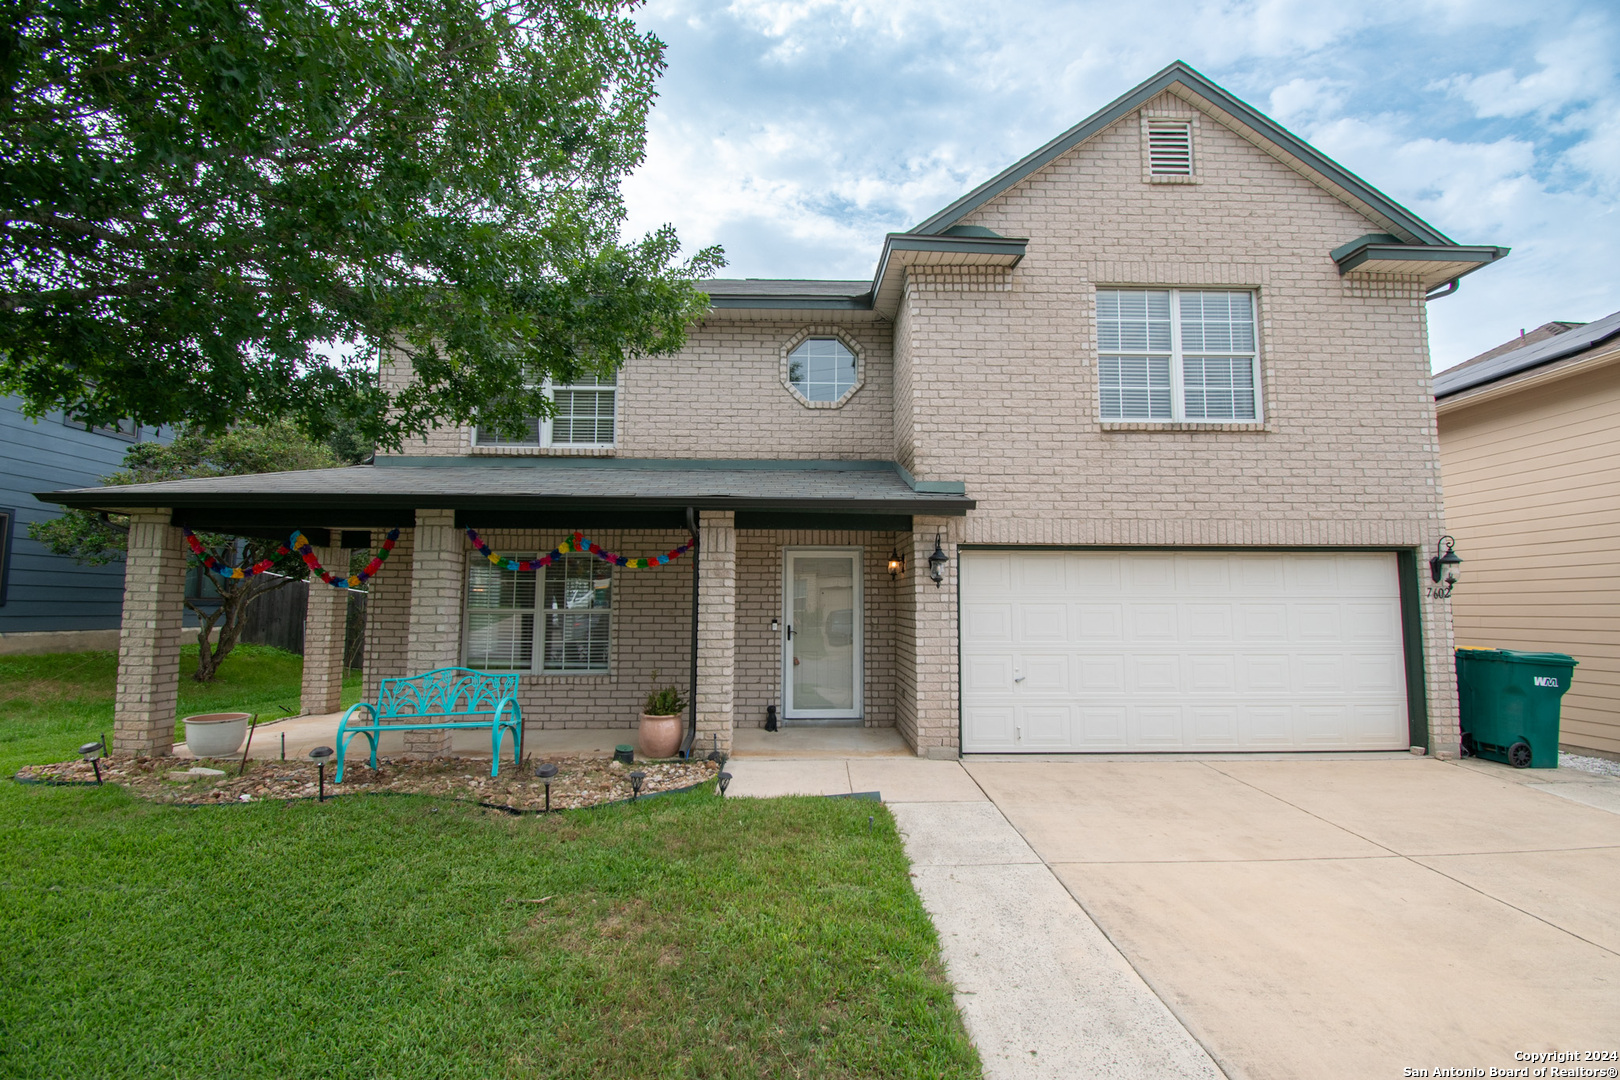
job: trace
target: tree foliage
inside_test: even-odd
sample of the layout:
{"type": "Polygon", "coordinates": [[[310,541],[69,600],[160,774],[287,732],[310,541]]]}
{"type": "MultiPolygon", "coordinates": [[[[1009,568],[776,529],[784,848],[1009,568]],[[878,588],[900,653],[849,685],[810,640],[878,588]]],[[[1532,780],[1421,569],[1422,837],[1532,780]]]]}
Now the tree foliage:
{"type": "MultiPolygon", "coordinates": [[[[111,486],[191,478],[325,468],[341,464],[331,449],[312,442],[288,424],[240,428],[215,436],[187,431],[169,444],[153,442],[136,444],[127,451],[123,469],[102,480],[111,486]]],[[[207,567],[203,559],[192,554],[187,562],[210,582],[214,597],[186,596],[185,603],[199,619],[199,657],[194,679],[208,682],[239,641],[251,603],[260,596],[305,578],[308,569],[296,555],[280,556],[276,550],[283,541],[198,533],[205,550],[225,566],[250,565],[268,557],[275,560],[274,572],[234,580],[207,567]]],[[[127,545],[127,527],[116,517],[73,508],[57,519],[29,524],[29,536],[55,553],[91,565],[102,565],[124,557],[127,545]]]]}
{"type": "Polygon", "coordinates": [[[289,420],[317,440],[346,423],[364,444],[389,446],[438,424],[480,422],[514,430],[523,418],[549,412],[537,379],[611,373],[628,355],[673,353],[706,301],[693,282],[723,263],[717,248],[682,263],[672,228],[623,243],[620,179],[642,160],[646,118],[664,62],[661,42],[635,29],[628,0],[16,0],[0,10],[0,392],[19,393],[35,413],[60,408],[95,424],[124,418],[218,432],[239,421],[289,420]],[[389,391],[374,371],[382,354],[404,360],[415,380],[389,391]]]}

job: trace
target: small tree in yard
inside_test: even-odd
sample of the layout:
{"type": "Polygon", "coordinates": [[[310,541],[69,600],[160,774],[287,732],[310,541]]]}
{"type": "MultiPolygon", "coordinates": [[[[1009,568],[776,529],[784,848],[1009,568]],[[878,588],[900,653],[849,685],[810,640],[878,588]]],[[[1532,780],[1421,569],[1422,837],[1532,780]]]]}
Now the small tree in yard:
{"type": "MultiPolygon", "coordinates": [[[[287,424],[262,427],[242,427],[217,436],[186,432],[170,444],[142,443],[129,448],[122,470],[103,479],[109,486],[201,477],[237,475],[332,467],[342,464],[328,448],[307,440],[287,424]]],[[[256,598],[304,578],[308,569],[297,555],[278,556],[276,550],[284,541],[239,538],[218,534],[198,533],[205,550],[224,566],[249,565],[269,557],[277,562],[272,572],[234,579],[209,569],[202,558],[192,555],[188,565],[199,568],[215,588],[219,599],[217,607],[186,596],[185,605],[199,617],[199,658],[194,680],[207,683],[238,643],[250,605],[256,598]]],[[[127,528],[116,515],[101,515],[75,508],[57,519],[30,524],[29,535],[57,555],[72,557],[84,565],[102,565],[123,557],[127,546],[127,528]]]]}

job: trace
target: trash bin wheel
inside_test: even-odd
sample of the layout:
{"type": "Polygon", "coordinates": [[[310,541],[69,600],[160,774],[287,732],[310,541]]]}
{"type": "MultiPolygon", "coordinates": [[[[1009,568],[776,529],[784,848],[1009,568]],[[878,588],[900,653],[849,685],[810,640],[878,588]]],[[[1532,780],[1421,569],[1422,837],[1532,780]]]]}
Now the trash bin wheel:
{"type": "Polygon", "coordinates": [[[1529,744],[1521,740],[1514,743],[1510,746],[1507,753],[1509,764],[1516,768],[1526,768],[1531,764],[1532,752],[1529,744]]]}
{"type": "Polygon", "coordinates": [[[1461,735],[1460,744],[1460,752],[1462,757],[1473,757],[1477,755],[1476,745],[1472,735],[1466,732],[1461,735]]]}

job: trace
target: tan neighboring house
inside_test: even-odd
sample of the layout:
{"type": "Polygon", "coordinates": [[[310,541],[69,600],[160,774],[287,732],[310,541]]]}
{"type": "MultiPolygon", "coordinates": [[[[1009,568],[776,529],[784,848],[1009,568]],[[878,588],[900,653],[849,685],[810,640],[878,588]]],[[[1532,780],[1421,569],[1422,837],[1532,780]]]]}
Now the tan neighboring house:
{"type": "Polygon", "coordinates": [[[1568,653],[1581,663],[1562,702],[1562,748],[1620,760],[1620,314],[1588,324],[1549,323],[1519,340],[1438,374],[1435,383],[1447,519],[1465,564],[1452,601],[1458,644],[1568,653]]]}
{"type": "MultiPolygon", "coordinates": [[[[328,565],[400,528],[400,545],[372,585],[366,693],[381,679],[452,665],[519,671],[530,747],[543,754],[548,729],[633,726],[651,669],[693,681],[697,746],[729,746],[736,728],[764,726],[773,707],[784,724],[894,726],[918,754],[1180,751],[1457,750],[1450,603],[1427,595],[1422,561],[1445,530],[1424,304],[1506,250],[1457,244],[1190,68],[1178,62],[908,231],[886,237],[869,281],[725,280],[706,283],[712,306],[679,356],[632,360],[610,381],[553,388],[559,414],[516,441],[447,428],[372,466],[48,494],[62,504],[134,510],[116,725],[121,750],[163,751],[172,737],[184,527],[310,534],[328,565]],[[627,558],[668,552],[695,535],[697,554],[648,570],[572,553],[539,570],[500,568],[473,549],[470,528],[502,558],[535,558],[576,532],[627,558]]],[[[304,708],[335,707],[333,633],[312,604],[304,708]]],[[[415,751],[443,749],[438,732],[411,741],[415,751]]]]}

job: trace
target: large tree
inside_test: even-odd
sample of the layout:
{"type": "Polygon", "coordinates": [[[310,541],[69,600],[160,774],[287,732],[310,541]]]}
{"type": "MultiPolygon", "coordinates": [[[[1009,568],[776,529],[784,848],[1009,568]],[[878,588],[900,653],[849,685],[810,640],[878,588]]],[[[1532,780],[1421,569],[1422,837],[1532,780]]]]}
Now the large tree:
{"type": "Polygon", "coordinates": [[[357,424],[362,441],[387,447],[437,424],[479,422],[511,428],[550,409],[537,382],[613,371],[628,355],[672,353],[706,301],[693,282],[723,263],[717,248],[682,262],[672,228],[624,243],[619,180],[642,160],[646,117],[663,64],[663,44],[630,21],[633,0],[14,0],[0,7],[0,391],[20,394],[33,412],[60,408],[95,424],[125,419],[218,432],[235,422],[289,420],[318,440],[336,423],[357,424]],[[384,351],[414,368],[415,382],[390,398],[375,378],[384,351]]]}
{"type": "MultiPolygon", "coordinates": [[[[329,448],[312,442],[285,423],[263,427],[243,426],[215,436],[195,431],[184,432],[171,443],[137,443],[126,453],[123,469],[103,479],[106,484],[119,485],[180,479],[333,467],[345,463],[329,448]]],[[[211,583],[214,596],[187,595],[184,602],[199,620],[199,656],[193,679],[208,682],[239,642],[249,608],[256,598],[305,578],[309,570],[297,555],[281,555],[276,551],[286,540],[248,539],[202,532],[197,539],[218,566],[246,568],[267,558],[274,561],[273,571],[237,579],[208,566],[204,559],[193,554],[187,563],[211,583]]],[[[120,517],[74,508],[59,517],[29,525],[29,536],[55,553],[89,565],[101,565],[123,558],[127,547],[127,526],[120,517]]],[[[325,588],[318,578],[310,577],[312,588],[325,588]]],[[[349,567],[327,567],[334,572],[348,573],[349,567]]]]}

